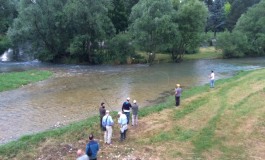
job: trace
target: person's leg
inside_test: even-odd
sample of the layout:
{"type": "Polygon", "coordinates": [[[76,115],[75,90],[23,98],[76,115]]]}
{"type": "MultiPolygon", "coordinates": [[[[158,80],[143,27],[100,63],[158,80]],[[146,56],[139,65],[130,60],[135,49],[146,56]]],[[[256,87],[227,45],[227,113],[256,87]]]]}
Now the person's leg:
{"type": "Polygon", "coordinates": [[[108,132],[106,128],[106,131],[104,133],[104,143],[107,143],[107,133],[108,135],[107,131],[108,132]]]}
{"type": "Polygon", "coordinates": [[[112,126],[108,126],[106,127],[107,129],[107,143],[110,144],[111,143],[112,133],[112,126]]]}
{"type": "Polygon", "coordinates": [[[132,126],[135,125],[135,115],[132,114],[132,126]]]}
{"type": "Polygon", "coordinates": [[[138,125],[138,115],[135,115],[135,125],[138,125]]]}
{"type": "Polygon", "coordinates": [[[126,134],[127,130],[128,129],[124,130],[124,141],[126,138],[126,134]]]}
{"type": "Polygon", "coordinates": [[[180,97],[177,97],[176,95],[176,106],[179,106],[180,101],[180,97]]]}
{"type": "Polygon", "coordinates": [[[124,139],[124,132],[123,134],[120,130],[120,141],[123,141],[124,139]]]}
{"type": "Polygon", "coordinates": [[[125,112],[127,119],[127,124],[129,124],[130,118],[130,112],[125,112]]]}

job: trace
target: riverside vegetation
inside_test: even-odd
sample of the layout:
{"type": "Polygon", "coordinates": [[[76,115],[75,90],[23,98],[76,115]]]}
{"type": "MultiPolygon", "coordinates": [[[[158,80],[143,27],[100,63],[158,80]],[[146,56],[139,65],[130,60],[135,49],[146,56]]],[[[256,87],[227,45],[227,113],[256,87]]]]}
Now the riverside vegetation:
{"type": "Polygon", "coordinates": [[[178,109],[174,105],[174,95],[171,96],[163,103],[149,107],[141,108],[140,113],[139,127],[129,127],[128,138],[124,143],[118,143],[119,135],[118,126],[114,126],[113,146],[109,147],[104,145],[102,140],[103,135],[98,126],[99,116],[94,116],[82,121],[60,128],[22,137],[18,140],[0,146],[0,159],[15,159],[19,160],[30,159],[75,159],[77,148],[83,148],[84,149],[88,139],[88,135],[92,132],[99,141],[101,146],[98,159],[195,159],[265,159],[265,155],[264,151],[265,147],[265,109],[264,105],[265,91],[265,85],[264,81],[265,69],[261,69],[253,71],[243,71],[231,78],[216,81],[216,86],[213,90],[207,85],[195,87],[188,90],[184,90],[181,105],[178,109]]]}

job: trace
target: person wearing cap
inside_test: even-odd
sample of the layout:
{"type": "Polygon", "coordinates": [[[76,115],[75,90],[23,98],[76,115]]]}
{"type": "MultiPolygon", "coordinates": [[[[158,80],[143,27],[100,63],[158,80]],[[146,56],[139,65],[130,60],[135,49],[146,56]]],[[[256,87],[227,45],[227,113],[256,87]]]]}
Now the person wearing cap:
{"type": "Polygon", "coordinates": [[[105,131],[105,127],[102,126],[102,119],[105,115],[106,114],[106,110],[104,104],[104,102],[102,102],[100,107],[99,107],[100,121],[100,126],[102,131],[105,131]]]}
{"type": "Polygon", "coordinates": [[[89,157],[86,155],[82,149],[78,149],[77,154],[78,158],[75,160],[89,160],[89,157]]]}
{"type": "Polygon", "coordinates": [[[137,104],[137,102],[138,101],[134,100],[131,109],[132,107],[132,126],[139,124],[138,123],[138,108],[139,108],[137,104]]]}
{"type": "Polygon", "coordinates": [[[97,154],[99,150],[100,147],[98,142],[94,140],[94,138],[93,134],[90,134],[89,137],[89,142],[86,146],[86,153],[88,156],[89,150],[91,150],[92,154],[93,155],[89,156],[89,160],[97,160],[97,154]]]}
{"type": "Polygon", "coordinates": [[[175,96],[176,106],[179,106],[180,104],[180,99],[182,91],[181,86],[180,88],[180,84],[176,84],[175,92],[175,96]]]}
{"type": "Polygon", "coordinates": [[[113,130],[112,127],[114,123],[112,118],[110,114],[108,113],[111,111],[107,110],[106,109],[106,113],[102,120],[102,124],[105,128],[106,126],[106,131],[104,133],[104,143],[111,145],[111,141],[112,135],[113,130]]]}
{"type": "Polygon", "coordinates": [[[120,140],[121,142],[126,139],[126,134],[128,127],[127,123],[127,119],[126,115],[121,112],[118,112],[119,118],[118,117],[118,122],[120,126],[120,140]]]}
{"type": "Polygon", "coordinates": [[[122,112],[126,115],[127,119],[127,124],[129,124],[130,118],[130,112],[131,106],[130,99],[129,96],[123,104],[122,107],[122,112]]]}

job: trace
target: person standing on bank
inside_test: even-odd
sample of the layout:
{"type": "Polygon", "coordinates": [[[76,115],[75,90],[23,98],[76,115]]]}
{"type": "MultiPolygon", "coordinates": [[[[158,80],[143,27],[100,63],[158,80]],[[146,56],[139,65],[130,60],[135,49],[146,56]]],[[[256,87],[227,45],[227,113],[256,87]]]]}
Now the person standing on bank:
{"type": "Polygon", "coordinates": [[[109,144],[107,145],[111,145],[111,141],[112,135],[113,130],[112,127],[114,123],[112,118],[110,114],[108,113],[111,111],[107,110],[106,111],[106,115],[103,117],[102,122],[102,126],[105,127],[106,127],[106,131],[104,133],[104,143],[109,144]]]}
{"type": "Polygon", "coordinates": [[[129,96],[126,101],[123,103],[122,108],[122,112],[126,115],[127,119],[127,124],[129,124],[130,118],[130,113],[131,103],[129,102],[130,100],[129,96]]]}
{"type": "Polygon", "coordinates": [[[104,102],[102,102],[100,107],[99,107],[100,121],[100,126],[102,131],[105,131],[103,126],[102,125],[102,119],[105,115],[106,114],[106,110],[104,104],[104,102]]]}
{"type": "Polygon", "coordinates": [[[99,144],[98,142],[94,140],[94,138],[93,134],[90,134],[89,137],[89,142],[86,146],[86,153],[89,157],[89,160],[97,160],[97,154],[99,150],[100,146],[99,148],[99,144]],[[89,152],[91,152],[91,155],[89,155],[89,152]]]}
{"type": "Polygon", "coordinates": [[[128,128],[127,119],[126,115],[121,112],[118,112],[119,118],[118,117],[118,122],[120,126],[120,140],[121,142],[125,140],[126,138],[126,133],[128,128]]]}
{"type": "Polygon", "coordinates": [[[132,126],[134,126],[138,124],[138,108],[139,108],[137,104],[137,102],[138,101],[134,100],[131,109],[132,107],[132,126]]]}
{"type": "Polygon", "coordinates": [[[175,96],[176,106],[179,106],[180,104],[180,99],[182,91],[182,87],[181,89],[180,84],[176,84],[175,92],[175,96]]]}
{"type": "Polygon", "coordinates": [[[209,75],[210,81],[210,88],[214,88],[215,76],[214,71],[212,69],[210,76],[209,75]]]}

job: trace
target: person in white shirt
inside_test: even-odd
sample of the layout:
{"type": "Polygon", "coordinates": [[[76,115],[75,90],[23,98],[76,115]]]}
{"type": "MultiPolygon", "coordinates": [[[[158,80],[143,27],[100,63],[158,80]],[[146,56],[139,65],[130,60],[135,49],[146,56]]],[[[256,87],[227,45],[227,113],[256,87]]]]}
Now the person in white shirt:
{"type": "Polygon", "coordinates": [[[214,71],[212,69],[210,76],[209,75],[210,81],[210,88],[214,88],[215,76],[214,71]]]}
{"type": "Polygon", "coordinates": [[[127,123],[127,119],[126,115],[121,112],[118,112],[119,117],[118,122],[120,125],[120,140],[121,142],[126,139],[126,134],[128,127],[127,123]]]}

